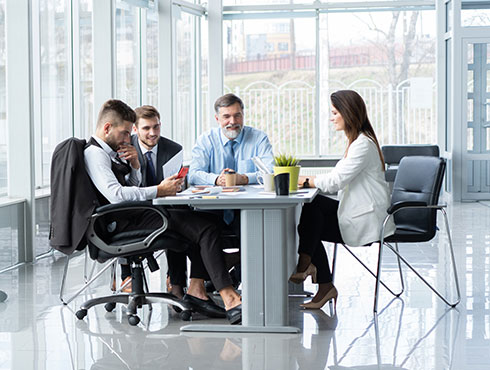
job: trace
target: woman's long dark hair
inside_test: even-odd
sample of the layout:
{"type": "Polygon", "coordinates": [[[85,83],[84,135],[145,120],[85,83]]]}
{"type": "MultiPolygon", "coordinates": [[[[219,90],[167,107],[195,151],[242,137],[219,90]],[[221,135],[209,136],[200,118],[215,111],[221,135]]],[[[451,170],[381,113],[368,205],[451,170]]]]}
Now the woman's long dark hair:
{"type": "Polygon", "coordinates": [[[340,90],[331,94],[331,101],[333,106],[343,118],[345,125],[345,133],[348,139],[347,153],[352,142],[357,139],[360,134],[363,133],[375,143],[377,147],[383,171],[385,170],[384,158],[380,146],[373,128],[368,118],[365,104],[361,96],[356,92],[352,90],[340,90]]]}

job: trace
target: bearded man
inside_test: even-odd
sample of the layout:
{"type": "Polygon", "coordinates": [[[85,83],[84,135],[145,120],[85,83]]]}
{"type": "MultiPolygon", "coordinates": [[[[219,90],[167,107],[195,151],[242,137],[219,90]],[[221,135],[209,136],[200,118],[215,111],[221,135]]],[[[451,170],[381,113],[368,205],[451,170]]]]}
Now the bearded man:
{"type": "Polygon", "coordinates": [[[257,184],[257,169],[251,158],[258,156],[271,171],[273,166],[273,156],[272,147],[266,134],[259,130],[249,126],[244,126],[244,105],[241,99],[235,95],[230,93],[218,98],[214,104],[215,116],[218,126],[200,136],[192,151],[192,161],[190,165],[189,178],[190,184],[199,185],[212,185],[225,186],[225,171],[233,170],[237,173],[236,180],[236,185],[257,184]]]}

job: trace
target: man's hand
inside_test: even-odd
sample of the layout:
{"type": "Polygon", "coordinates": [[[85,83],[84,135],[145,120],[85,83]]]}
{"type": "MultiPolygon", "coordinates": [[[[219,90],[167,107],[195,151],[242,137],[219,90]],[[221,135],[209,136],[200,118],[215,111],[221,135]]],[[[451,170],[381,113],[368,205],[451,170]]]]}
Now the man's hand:
{"type": "Polygon", "coordinates": [[[226,186],[225,173],[225,172],[231,170],[227,168],[225,168],[220,174],[217,178],[215,182],[215,185],[220,186],[226,186]]]}
{"type": "Polygon", "coordinates": [[[118,154],[121,159],[125,159],[131,166],[134,169],[138,169],[140,168],[140,164],[138,158],[137,151],[135,147],[129,144],[124,144],[120,146],[118,150],[118,154]]]}
{"type": "Polygon", "coordinates": [[[237,172],[236,179],[236,185],[247,185],[249,182],[248,176],[244,174],[238,174],[237,172]]]}
{"type": "MultiPolygon", "coordinates": [[[[226,182],[225,173],[227,171],[231,171],[231,169],[225,168],[217,178],[215,182],[215,185],[220,186],[226,186],[226,182]]],[[[236,185],[247,185],[249,181],[248,176],[247,176],[243,174],[238,174],[237,172],[236,177],[236,185]]]]}
{"type": "Polygon", "coordinates": [[[164,180],[158,185],[157,186],[157,197],[176,195],[177,192],[181,190],[181,188],[184,180],[182,177],[181,179],[177,178],[177,174],[169,177],[164,180]]]}

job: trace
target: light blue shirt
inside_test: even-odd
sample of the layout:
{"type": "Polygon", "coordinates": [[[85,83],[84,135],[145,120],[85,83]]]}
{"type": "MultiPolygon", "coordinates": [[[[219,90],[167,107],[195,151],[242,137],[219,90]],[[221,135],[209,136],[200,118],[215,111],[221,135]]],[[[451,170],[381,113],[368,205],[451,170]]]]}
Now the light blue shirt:
{"type": "MultiPolygon", "coordinates": [[[[220,126],[209,131],[199,137],[192,151],[192,160],[190,165],[189,178],[189,183],[197,185],[215,184],[216,179],[225,167],[225,145],[229,140],[222,132],[220,126]]],[[[237,173],[244,174],[248,177],[250,184],[257,183],[257,172],[258,170],[251,159],[257,155],[271,171],[274,163],[272,147],[266,134],[259,130],[248,126],[244,126],[240,134],[235,140],[238,143],[234,146],[236,169],[237,173]]]]}

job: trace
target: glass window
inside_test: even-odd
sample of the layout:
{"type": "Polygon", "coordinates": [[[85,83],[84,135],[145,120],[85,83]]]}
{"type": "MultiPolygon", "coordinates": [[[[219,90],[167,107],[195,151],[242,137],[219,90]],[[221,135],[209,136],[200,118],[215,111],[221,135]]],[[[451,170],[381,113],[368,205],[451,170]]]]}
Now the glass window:
{"type": "Polygon", "coordinates": [[[303,19],[236,20],[224,22],[224,38],[225,92],[233,92],[242,98],[245,106],[245,124],[255,127],[267,133],[275,152],[289,153],[297,155],[315,155],[315,111],[316,107],[315,80],[316,47],[315,32],[316,19],[303,19]]]}
{"type": "Polygon", "coordinates": [[[41,167],[36,167],[36,186],[47,186],[49,182],[51,153],[59,142],[73,134],[72,121],[71,62],[69,15],[66,0],[40,0],[40,58],[41,68],[40,72],[41,78],[41,134],[40,141],[36,141],[36,153],[41,156],[41,167]]]}
{"type": "Polygon", "coordinates": [[[179,18],[175,19],[176,44],[174,49],[176,64],[176,91],[175,110],[173,120],[173,139],[184,147],[184,157],[190,160],[192,147],[194,143],[196,135],[196,108],[195,83],[196,79],[195,66],[195,45],[194,41],[195,37],[196,17],[182,11],[179,18]]]}
{"type": "Polygon", "coordinates": [[[5,0],[0,0],[0,131],[4,134],[0,136],[0,196],[7,194],[8,186],[7,180],[8,172],[7,164],[8,142],[8,134],[6,118],[6,46],[5,23],[5,0]]]}
{"type": "Polygon", "coordinates": [[[490,26],[490,9],[461,9],[461,23],[463,27],[490,26]]]}
{"type": "Polygon", "coordinates": [[[148,10],[147,15],[146,48],[147,52],[146,53],[147,83],[147,100],[146,104],[152,105],[158,108],[158,12],[155,10],[148,10]]]}
{"type": "Polygon", "coordinates": [[[346,149],[344,135],[334,131],[329,121],[330,111],[330,94],[339,89],[354,89],[365,99],[369,118],[381,144],[437,143],[437,127],[435,105],[435,11],[385,11],[385,12],[320,14],[320,154],[341,154],[346,149]]]}
{"type": "Polygon", "coordinates": [[[139,105],[140,78],[139,69],[140,61],[139,44],[139,9],[129,5],[121,0],[116,1],[116,25],[115,29],[116,37],[116,98],[122,100],[130,106],[134,108],[139,105]]]}
{"type": "Polygon", "coordinates": [[[93,110],[93,48],[92,25],[92,15],[93,9],[91,0],[80,0],[79,7],[80,47],[80,95],[81,99],[80,104],[80,119],[83,137],[89,138],[95,130],[93,110]]]}

